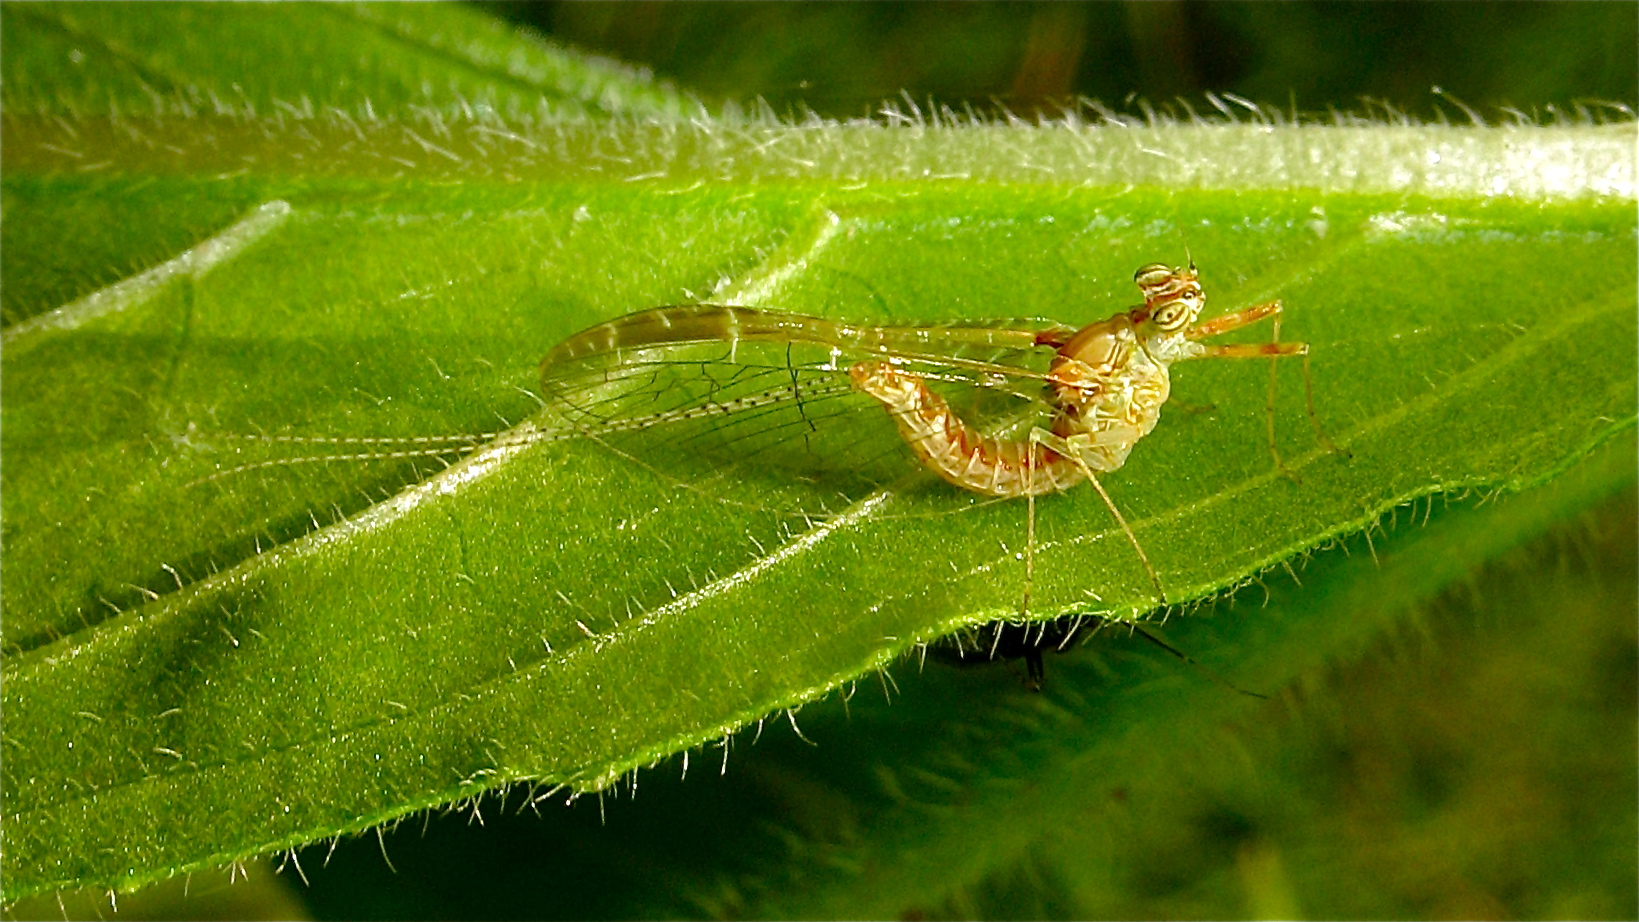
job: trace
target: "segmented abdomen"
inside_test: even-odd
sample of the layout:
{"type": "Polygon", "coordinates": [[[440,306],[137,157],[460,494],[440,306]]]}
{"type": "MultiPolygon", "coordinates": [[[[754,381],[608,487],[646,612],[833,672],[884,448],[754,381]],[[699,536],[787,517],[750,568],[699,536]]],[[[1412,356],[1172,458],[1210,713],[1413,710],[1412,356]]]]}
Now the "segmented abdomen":
{"type": "Polygon", "coordinates": [[[901,435],[925,465],[953,485],[981,494],[1000,497],[1038,495],[1065,490],[1081,482],[1085,476],[1073,462],[1040,444],[981,435],[954,413],[946,401],[929,389],[921,379],[884,362],[858,362],[849,369],[854,386],[880,401],[894,419],[901,435]]]}

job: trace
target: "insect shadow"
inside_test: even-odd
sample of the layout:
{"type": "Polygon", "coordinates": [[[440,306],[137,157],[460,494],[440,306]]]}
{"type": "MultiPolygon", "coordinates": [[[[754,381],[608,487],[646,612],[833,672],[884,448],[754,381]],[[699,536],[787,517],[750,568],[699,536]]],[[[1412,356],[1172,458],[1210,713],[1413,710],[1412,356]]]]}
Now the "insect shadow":
{"type": "Polygon", "coordinates": [[[1263,700],[1268,696],[1238,687],[1140,624],[1093,615],[1070,615],[1055,619],[1035,622],[995,621],[950,635],[929,645],[928,653],[935,661],[962,668],[1008,665],[1022,660],[1025,667],[1024,685],[1031,692],[1041,692],[1045,684],[1045,654],[1072,654],[1101,630],[1124,629],[1193,668],[1200,670],[1217,684],[1236,693],[1263,700]]]}

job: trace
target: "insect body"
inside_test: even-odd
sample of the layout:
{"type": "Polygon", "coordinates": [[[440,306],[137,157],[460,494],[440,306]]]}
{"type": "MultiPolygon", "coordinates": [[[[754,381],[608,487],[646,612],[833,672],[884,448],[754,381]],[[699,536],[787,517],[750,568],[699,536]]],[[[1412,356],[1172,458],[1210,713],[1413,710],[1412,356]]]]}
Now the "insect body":
{"type": "MultiPolygon", "coordinates": [[[[1170,393],[1170,367],[1194,359],[1307,355],[1307,344],[1278,342],[1280,304],[1273,301],[1198,323],[1206,300],[1196,271],[1150,264],[1135,273],[1144,303],[1079,329],[1045,320],[893,327],[859,324],[747,307],[703,304],[648,309],[587,329],[552,348],[541,364],[542,395],[554,419],[493,436],[497,446],[587,436],[643,453],[635,438],[677,450],[672,459],[707,458],[709,471],[749,471],[786,463],[808,475],[817,467],[847,472],[868,485],[899,477],[903,464],[859,417],[859,411],[886,410],[898,432],[881,435],[908,446],[922,464],[950,483],[981,496],[1028,498],[1025,609],[1033,573],[1035,497],[1090,482],[1134,548],[1163,604],[1166,598],[1159,575],[1098,477],[1121,468],[1136,445],[1154,429],[1170,393]],[[1268,343],[1210,345],[1201,340],[1274,317],[1274,334],[1268,343]],[[1021,406],[1039,411],[1026,435],[1009,435],[1021,406]],[[967,393],[960,413],[935,387],[967,393]]],[[[251,463],[213,474],[201,483],[241,471],[300,463],[460,455],[472,450],[491,436],[397,439],[272,437],[249,437],[275,443],[341,445],[341,453],[251,463]]],[[[1274,455],[1273,425],[1274,367],[1270,367],[1269,446],[1274,455]]]]}
{"type": "Polygon", "coordinates": [[[1274,342],[1252,346],[1207,346],[1195,341],[1279,313],[1279,304],[1268,304],[1219,319],[1209,326],[1191,327],[1205,302],[1196,272],[1153,265],[1142,268],[1136,278],[1146,297],[1145,305],[1090,325],[1061,340],[1049,333],[1037,336],[1038,345],[1057,346],[1057,354],[1046,377],[1053,414],[1051,430],[1035,430],[1027,441],[986,438],[966,424],[915,375],[899,371],[892,362],[860,362],[849,371],[856,386],[880,400],[892,415],[904,437],[927,466],[956,486],[993,496],[1037,495],[1066,489],[1097,473],[1119,470],[1137,442],[1152,431],[1170,394],[1169,366],[1177,361],[1220,355],[1290,355],[1307,353],[1307,344],[1274,342]]]}
{"type": "Polygon", "coordinates": [[[927,466],[955,485],[991,496],[1021,496],[1061,491],[1077,484],[1094,472],[1111,472],[1122,466],[1134,445],[1154,428],[1170,391],[1168,368],[1173,361],[1204,355],[1207,348],[1186,338],[1184,331],[1204,302],[1194,271],[1176,272],[1155,264],[1140,271],[1139,279],[1146,292],[1146,305],[1087,326],[1068,338],[1038,337],[1038,345],[1058,347],[1047,378],[1048,404],[1053,410],[1052,430],[1034,432],[1028,441],[985,438],[964,423],[915,375],[902,373],[890,362],[861,362],[850,370],[855,385],[880,400],[894,418],[903,436],[927,466]]]}
{"type": "Polygon", "coordinates": [[[789,425],[798,432],[815,424],[821,402],[848,388],[873,398],[891,415],[900,436],[924,465],[952,484],[981,495],[1030,499],[1026,604],[1033,563],[1035,497],[1091,481],[1134,547],[1163,603],[1165,592],[1140,543],[1096,477],[1119,469],[1138,442],[1152,431],[1170,394],[1170,365],[1180,361],[1216,357],[1274,357],[1307,354],[1307,344],[1278,342],[1279,302],[1266,303],[1197,324],[1206,300],[1196,271],[1150,264],[1134,275],[1145,303],[1079,329],[1056,324],[979,327],[874,327],[741,307],[705,305],[659,308],[635,313],[577,334],[553,349],[542,363],[543,391],[573,404],[586,363],[604,361],[603,381],[642,385],[581,406],[601,431],[617,431],[718,416],[751,416],[777,403],[808,401],[813,410],[789,425]],[[652,351],[700,343],[727,344],[730,366],[743,347],[759,343],[815,346],[827,353],[824,362],[765,366],[749,376],[769,386],[763,390],[747,387],[740,370],[707,389],[704,398],[661,402],[654,382],[663,369],[695,363],[647,357],[652,351]],[[1005,437],[968,422],[928,382],[964,383],[1036,397],[1046,408],[1048,425],[1033,427],[1026,438],[1005,437]],[[1208,345],[1199,340],[1275,316],[1276,337],[1267,343],[1208,345]],[[1046,372],[1029,370],[1015,360],[1026,352],[1049,348],[1055,351],[1046,372]],[[653,394],[635,403],[650,412],[633,412],[632,392],[653,394]],[[830,380],[807,378],[815,371],[827,372],[830,380]],[[849,386],[835,380],[845,370],[849,386]]]}

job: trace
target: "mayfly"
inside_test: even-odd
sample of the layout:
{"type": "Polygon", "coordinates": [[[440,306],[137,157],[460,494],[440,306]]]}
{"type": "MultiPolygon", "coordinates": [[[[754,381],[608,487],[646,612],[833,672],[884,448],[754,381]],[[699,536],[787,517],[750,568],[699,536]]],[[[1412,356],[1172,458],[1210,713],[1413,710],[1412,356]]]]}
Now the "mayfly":
{"type": "MultiPolygon", "coordinates": [[[[1049,321],[1016,321],[895,327],[852,323],[743,306],[699,304],[641,310],[577,333],[550,350],[541,363],[542,398],[558,421],[500,434],[403,439],[267,437],[271,441],[341,443],[365,450],[344,454],[260,462],[218,472],[210,480],[243,470],[312,461],[346,461],[456,455],[492,440],[509,444],[585,436],[617,448],[638,436],[651,454],[660,446],[674,451],[669,469],[692,461],[741,473],[784,466],[810,475],[823,467],[872,485],[899,476],[905,468],[857,416],[873,407],[891,417],[893,440],[946,482],[982,497],[1027,499],[1025,614],[1033,581],[1036,497],[1091,483],[1134,549],[1161,603],[1167,603],[1162,582],[1136,535],[1099,479],[1121,468],[1136,445],[1153,430],[1170,395],[1170,366],[1191,359],[1307,356],[1308,344],[1279,341],[1280,302],[1268,302],[1199,323],[1206,299],[1195,267],[1171,268],[1156,262],[1134,274],[1144,303],[1080,328],[1049,321]],[[1274,326],[1268,342],[1223,344],[1200,342],[1272,317],[1274,326]],[[969,402],[956,406],[935,388],[968,394],[969,402]],[[1020,433],[1019,407],[1033,412],[1020,433]]],[[[1268,432],[1275,465],[1286,471],[1274,447],[1273,408],[1275,377],[1271,366],[1268,432]]],[[[1329,445],[1315,419],[1312,388],[1307,389],[1309,415],[1318,437],[1329,445]]]]}
{"type": "MultiPolygon", "coordinates": [[[[832,397],[862,394],[888,413],[900,437],[923,466],[953,485],[986,497],[1028,499],[1024,609],[1028,612],[1035,534],[1035,497],[1091,483],[1132,545],[1163,605],[1167,599],[1159,576],[1132,529],[1098,478],[1121,468],[1136,445],[1153,430],[1170,395],[1170,365],[1193,359],[1307,356],[1308,344],[1279,341],[1280,302],[1265,303],[1198,323],[1206,299],[1195,267],[1173,268],[1158,263],[1142,266],[1134,276],[1144,303],[1078,329],[1055,323],[889,327],[857,325],[808,316],[736,306],[696,305],[647,309],[585,330],[552,348],[541,364],[543,394],[572,411],[590,434],[630,431],[689,420],[715,420],[716,441],[744,456],[770,437],[788,443],[813,438],[832,397]],[[1044,411],[1024,436],[976,426],[929,384],[962,383],[1034,401],[1044,411]],[[1206,344],[1201,341],[1269,318],[1275,319],[1271,340],[1262,343],[1206,344]],[[738,357],[760,343],[785,348],[786,360],[753,364],[738,357]],[[787,403],[799,408],[778,424],[752,423],[768,408],[787,403]],[[821,351],[818,361],[796,361],[791,350],[800,345],[821,351]],[[1044,370],[1029,369],[1023,356],[1052,351],[1044,370]],[[712,350],[697,359],[678,351],[702,344],[712,350]],[[739,435],[724,435],[733,418],[744,424],[739,435]]],[[[1284,472],[1273,442],[1273,372],[1271,367],[1270,450],[1284,472]]]]}

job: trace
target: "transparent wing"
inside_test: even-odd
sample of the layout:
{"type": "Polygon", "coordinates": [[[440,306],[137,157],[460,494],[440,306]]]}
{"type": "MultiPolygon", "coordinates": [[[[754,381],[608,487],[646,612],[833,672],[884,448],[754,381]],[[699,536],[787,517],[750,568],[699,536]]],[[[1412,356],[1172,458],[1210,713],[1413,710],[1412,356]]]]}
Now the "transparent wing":
{"type": "Polygon", "coordinates": [[[968,421],[988,433],[1048,414],[1039,399],[1050,351],[1037,344],[1066,334],[1067,328],[1044,321],[1002,321],[906,327],[877,327],[744,308],[699,305],[639,312],[585,332],[554,349],[543,364],[543,396],[564,427],[601,442],[667,476],[727,497],[740,485],[762,484],[778,492],[782,481],[820,489],[828,499],[851,500],[876,487],[915,475],[921,468],[881,404],[854,390],[847,373],[859,361],[891,361],[922,377],[968,421]]]}
{"type": "Polygon", "coordinates": [[[528,424],[506,432],[410,437],[184,434],[183,441],[216,449],[202,454],[214,463],[194,484],[255,472],[330,469],[369,462],[405,464],[409,481],[476,449],[489,444],[591,439],[679,484],[702,490],[715,497],[801,515],[816,514],[856,499],[879,486],[926,475],[880,403],[854,390],[847,372],[858,361],[891,361],[925,379],[965,419],[988,435],[1047,418],[1042,377],[1054,346],[1074,329],[1042,320],[1003,320],[892,327],[850,323],[739,307],[692,305],[639,311],[575,335],[551,350],[542,366],[543,413],[528,424]]]}

